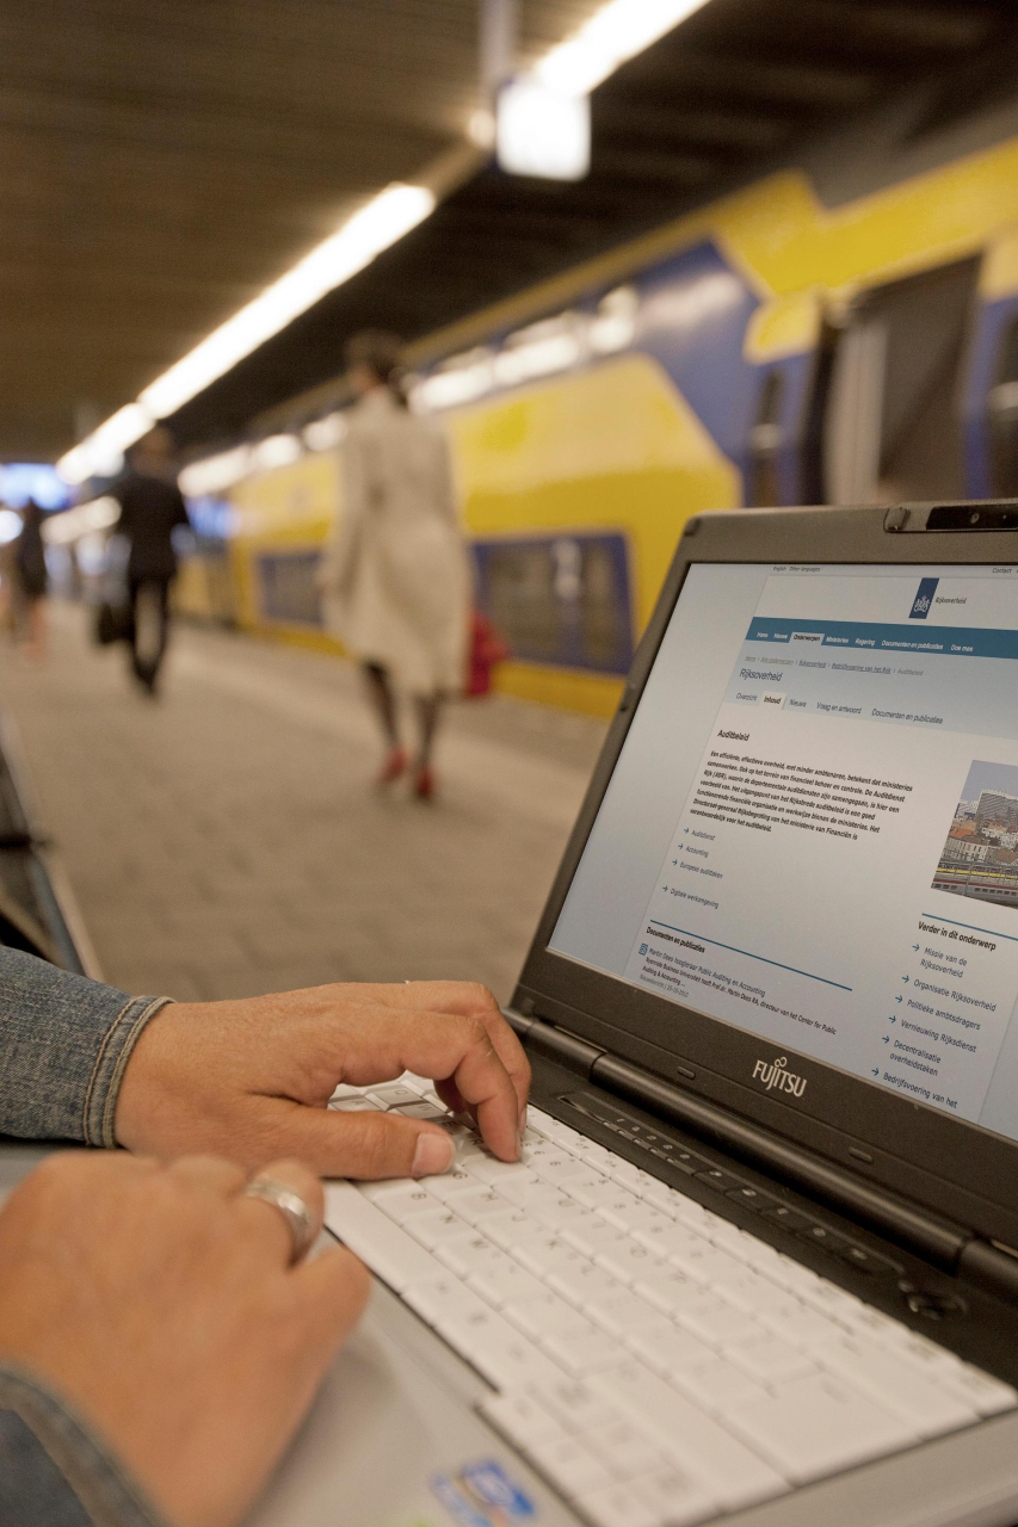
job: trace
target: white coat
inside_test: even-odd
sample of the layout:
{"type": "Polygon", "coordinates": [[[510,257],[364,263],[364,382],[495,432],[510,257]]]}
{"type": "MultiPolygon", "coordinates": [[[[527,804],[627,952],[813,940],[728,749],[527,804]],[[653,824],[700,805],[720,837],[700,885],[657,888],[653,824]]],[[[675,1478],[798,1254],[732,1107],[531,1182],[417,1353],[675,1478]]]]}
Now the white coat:
{"type": "Polygon", "coordinates": [[[337,533],[325,556],[321,578],[328,625],[362,662],[383,665],[398,686],[413,694],[458,693],[464,684],[471,591],[468,557],[459,528],[449,448],[441,429],[404,409],[385,387],[369,392],[348,414],[348,432],[343,445],[343,503],[337,533]]]}

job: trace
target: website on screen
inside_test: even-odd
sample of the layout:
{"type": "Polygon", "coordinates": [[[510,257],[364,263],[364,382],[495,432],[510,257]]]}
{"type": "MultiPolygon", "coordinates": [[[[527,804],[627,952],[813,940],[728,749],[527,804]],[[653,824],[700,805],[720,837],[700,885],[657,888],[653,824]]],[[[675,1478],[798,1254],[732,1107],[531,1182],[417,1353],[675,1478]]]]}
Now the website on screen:
{"type": "MultiPolygon", "coordinates": [[[[795,1075],[785,1051],[799,1050],[970,1121],[981,1120],[1018,998],[1018,584],[1013,569],[774,569],[758,569],[752,604],[707,620],[740,627],[742,634],[723,685],[715,682],[713,714],[695,764],[672,799],[672,826],[650,876],[620,974],[629,981],[758,1033],[776,1046],[764,1086],[795,1075]]],[[[1004,1125],[998,1101],[985,1123],[1018,1134],[1013,1098],[1004,1125]]],[[[676,703],[683,709],[682,683],[672,686],[676,703]]],[[[568,939],[568,904],[559,925],[568,939]]]]}

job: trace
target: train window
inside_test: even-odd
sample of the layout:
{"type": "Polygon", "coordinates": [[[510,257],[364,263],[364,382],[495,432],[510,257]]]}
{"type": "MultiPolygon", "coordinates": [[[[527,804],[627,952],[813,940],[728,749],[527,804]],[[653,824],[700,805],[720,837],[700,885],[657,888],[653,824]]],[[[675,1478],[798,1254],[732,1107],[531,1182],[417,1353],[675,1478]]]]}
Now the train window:
{"type": "Polygon", "coordinates": [[[972,259],[885,286],[865,295],[852,310],[837,356],[827,424],[826,455],[827,497],[834,502],[878,502],[964,496],[964,457],[959,389],[960,375],[976,295],[979,261],[972,259]]]}
{"type": "Polygon", "coordinates": [[[508,644],[514,658],[611,674],[628,673],[633,651],[628,562],[625,538],[619,534],[582,533],[575,535],[502,539],[474,543],[481,605],[508,644]]]}
{"type": "Polygon", "coordinates": [[[780,505],[781,499],[777,469],[778,450],[782,442],[781,418],[785,392],[785,378],[782,371],[774,369],[765,374],[761,385],[756,419],[749,436],[749,463],[748,506],[765,507],[780,505]]]}
{"type": "Polygon", "coordinates": [[[996,367],[996,381],[987,399],[990,436],[991,492],[996,496],[1009,497],[1018,494],[1018,316],[1005,327],[1001,338],[996,367]]]}
{"type": "Polygon", "coordinates": [[[319,561],[319,551],[311,551],[262,555],[257,559],[261,613],[265,620],[320,626],[323,622],[320,598],[313,578],[319,561]]]}

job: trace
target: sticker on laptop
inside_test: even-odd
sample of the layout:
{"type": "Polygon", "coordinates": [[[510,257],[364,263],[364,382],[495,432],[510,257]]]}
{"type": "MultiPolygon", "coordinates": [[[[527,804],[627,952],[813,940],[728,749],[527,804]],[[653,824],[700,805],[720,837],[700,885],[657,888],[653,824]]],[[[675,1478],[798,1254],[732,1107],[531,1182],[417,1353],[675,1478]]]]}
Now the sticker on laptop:
{"type": "Polygon", "coordinates": [[[536,1519],[536,1509],[533,1502],[494,1459],[487,1458],[466,1464],[456,1473],[436,1473],[430,1480],[431,1489],[460,1527],[509,1527],[513,1524],[536,1519]]]}

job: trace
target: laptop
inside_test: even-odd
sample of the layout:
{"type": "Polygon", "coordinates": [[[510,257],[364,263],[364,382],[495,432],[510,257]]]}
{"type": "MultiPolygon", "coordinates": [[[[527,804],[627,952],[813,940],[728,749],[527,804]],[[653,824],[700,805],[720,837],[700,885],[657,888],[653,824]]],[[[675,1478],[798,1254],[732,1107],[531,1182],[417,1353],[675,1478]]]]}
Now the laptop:
{"type": "MultiPolygon", "coordinates": [[[[1018,504],[982,503],[708,514],[689,522],[639,652],[508,1012],[534,1066],[532,1105],[522,1162],[501,1164],[464,1128],[455,1171],[440,1179],[329,1186],[327,1224],[378,1276],[372,1312],[257,1520],[395,1527],[549,1522],[604,1527],[682,1527],[721,1520],[742,1526],[1003,1527],[1018,1520],[1018,504]]],[[[331,1106],[445,1118],[428,1081],[409,1076],[383,1087],[339,1090],[331,1106]]]]}

